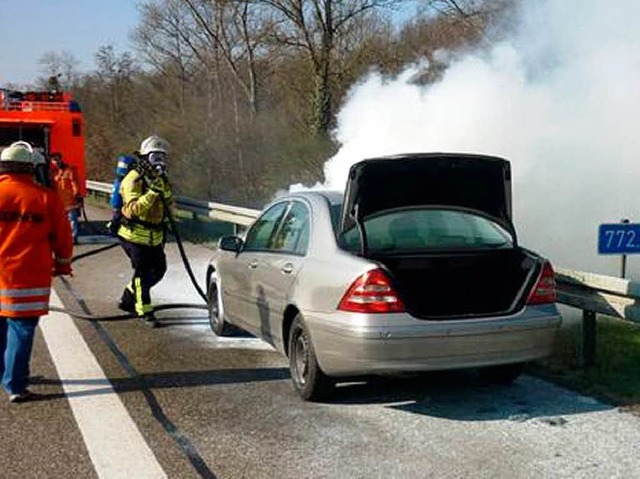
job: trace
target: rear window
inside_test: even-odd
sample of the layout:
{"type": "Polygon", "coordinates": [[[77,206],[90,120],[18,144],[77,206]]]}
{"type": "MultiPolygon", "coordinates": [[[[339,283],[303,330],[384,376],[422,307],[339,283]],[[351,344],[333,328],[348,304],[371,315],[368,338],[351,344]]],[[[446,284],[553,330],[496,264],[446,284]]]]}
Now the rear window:
{"type": "MultiPolygon", "coordinates": [[[[385,212],[367,219],[364,223],[369,251],[410,251],[430,249],[449,249],[510,248],[514,245],[510,234],[503,228],[489,219],[471,213],[444,209],[415,209],[385,212]]],[[[356,227],[345,233],[341,239],[342,246],[346,249],[356,251],[360,249],[360,236],[356,227]]]]}

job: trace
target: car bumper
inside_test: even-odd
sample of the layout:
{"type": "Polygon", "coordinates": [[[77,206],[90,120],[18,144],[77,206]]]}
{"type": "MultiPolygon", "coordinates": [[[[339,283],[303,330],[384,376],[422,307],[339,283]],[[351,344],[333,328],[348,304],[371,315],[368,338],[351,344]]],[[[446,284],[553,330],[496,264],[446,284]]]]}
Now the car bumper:
{"type": "Polygon", "coordinates": [[[446,321],[419,320],[405,314],[369,315],[339,313],[325,314],[304,314],[320,366],[327,375],[338,376],[467,368],[529,361],[547,356],[551,353],[556,332],[561,323],[561,318],[554,305],[527,309],[516,315],[495,318],[446,321]]]}

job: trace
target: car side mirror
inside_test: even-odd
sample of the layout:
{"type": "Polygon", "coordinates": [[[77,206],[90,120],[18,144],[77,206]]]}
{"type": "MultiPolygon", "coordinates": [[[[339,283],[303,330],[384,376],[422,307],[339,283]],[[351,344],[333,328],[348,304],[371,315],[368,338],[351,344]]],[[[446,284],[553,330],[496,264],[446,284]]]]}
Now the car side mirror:
{"type": "Polygon", "coordinates": [[[225,251],[229,251],[237,253],[241,250],[244,243],[242,239],[236,236],[226,235],[228,236],[222,236],[219,241],[218,246],[219,249],[225,251]]]}

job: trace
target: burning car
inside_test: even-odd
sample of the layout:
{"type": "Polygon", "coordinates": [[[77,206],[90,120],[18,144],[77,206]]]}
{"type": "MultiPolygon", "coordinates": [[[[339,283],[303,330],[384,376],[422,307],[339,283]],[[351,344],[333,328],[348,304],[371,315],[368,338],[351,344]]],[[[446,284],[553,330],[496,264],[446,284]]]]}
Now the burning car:
{"type": "Polygon", "coordinates": [[[288,358],[294,386],[304,400],[322,398],[338,379],[369,374],[471,368],[497,382],[511,382],[520,374],[526,362],[549,355],[561,318],[557,310],[554,274],[551,264],[539,255],[519,245],[512,219],[510,162],[500,158],[471,154],[431,153],[368,159],[351,166],[345,192],[315,191],[290,194],[269,204],[243,237],[223,236],[207,271],[209,318],[213,331],[223,335],[229,323],[264,339],[288,358]]]}

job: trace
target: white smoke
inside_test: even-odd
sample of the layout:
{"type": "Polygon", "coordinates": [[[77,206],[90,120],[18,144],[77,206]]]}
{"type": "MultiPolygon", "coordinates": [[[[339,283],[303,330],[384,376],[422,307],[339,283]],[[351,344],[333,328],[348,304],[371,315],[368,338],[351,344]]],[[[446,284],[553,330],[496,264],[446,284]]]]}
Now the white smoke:
{"type": "MultiPolygon", "coordinates": [[[[349,166],[362,159],[390,154],[416,152],[469,152],[495,155],[510,159],[514,178],[514,219],[522,244],[547,256],[558,266],[616,275],[619,270],[619,258],[597,256],[597,228],[600,223],[618,222],[623,217],[640,222],[640,32],[636,24],[640,15],[640,2],[632,0],[570,2],[563,0],[530,2],[524,11],[516,34],[485,51],[467,55],[452,62],[441,81],[430,86],[420,86],[412,81],[425,65],[411,66],[397,78],[389,80],[374,72],[351,91],[348,101],[338,115],[337,138],[343,148],[325,164],[326,188],[343,190],[349,166]]],[[[638,259],[630,258],[630,267],[638,259]]]]}

